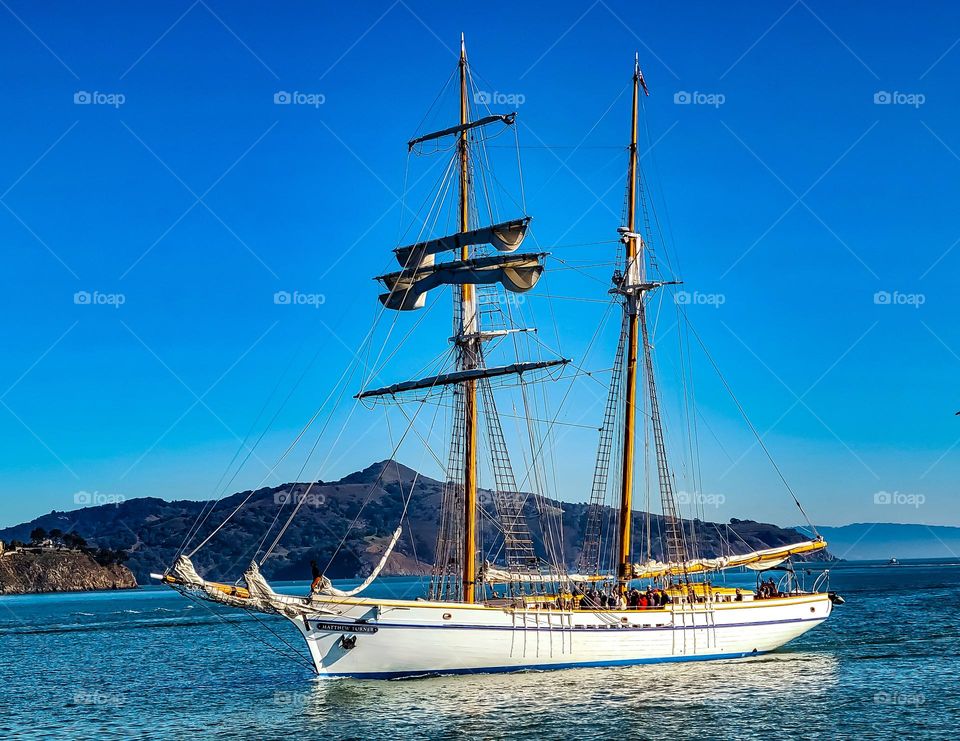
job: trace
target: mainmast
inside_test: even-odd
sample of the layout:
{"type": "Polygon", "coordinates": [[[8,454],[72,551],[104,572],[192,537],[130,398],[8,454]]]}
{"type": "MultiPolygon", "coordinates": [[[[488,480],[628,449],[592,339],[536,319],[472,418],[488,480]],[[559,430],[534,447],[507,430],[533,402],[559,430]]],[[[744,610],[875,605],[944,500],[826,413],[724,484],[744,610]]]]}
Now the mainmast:
{"type": "Polygon", "coordinates": [[[623,294],[626,330],[625,373],[625,398],[620,513],[619,518],[619,560],[618,579],[622,590],[633,576],[631,562],[631,524],[635,455],[635,433],[638,350],[642,348],[650,410],[650,422],[654,440],[664,525],[665,555],[667,562],[683,564],[687,559],[687,549],[673,491],[673,484],[666,453],[644,303],[645,293],[675,281],[648,280],[646,276],[643,240],[636,230],[636,217],[638,154],[637,139],[640,90],[648,94],[637,58],[633,78],[633,107],[631,121],[631,142],[629,152],[627,199],[627,224],[619,230],[626,248],[625,268],[623,274],[615,274],[615,292],[623,294]]]}
{"type": "Polygon", "coordinates": [[[619,523],[619,542],[620,546],[618,576],[622,590],[631,576],[631,519],[634,475],[636,399],[636,383],[638,352],[638,306],[642,298],[639,286],[642,282],[642,244],[636,231],[637,132],[638,122],[639,92],[641,80],[639,63],[637,58],[633,80],[633,104],[631,122],[631,141],[629,149],[627,203],[627,223],[623,237],[626,249],[624,274],[620,288],[625,292],[625,302],[627,342],[625,357],[625,404],[619,523]]]}
{"type": "MultiPolygon", "coordinates": [[[[475,602],[477,559],[476,555],[477,525],[477,404],[476,379],[463,382],[464,408],[464,515],[462,565],[462,595],[465,602],[471,603],[475,602]]],[[[460,94],[460,126],[463,127],[458,139],[460,166],[459,209],[460,234],[469,233],[469,156],[468,135],[467,62],[464,38],[461,34],[461,50],[459,64],[460,94]]],[[[475,369],[478,363],[479,347],[475,293],[473,285],[465,284],[459,290],[459,311],[461,323],[458,341],[460,352],[460,365],[463,370],[475,369]]],[[[460,260],[467,261],[470,257],[470,245],[465,243],[461,248],[460,260]]]]}

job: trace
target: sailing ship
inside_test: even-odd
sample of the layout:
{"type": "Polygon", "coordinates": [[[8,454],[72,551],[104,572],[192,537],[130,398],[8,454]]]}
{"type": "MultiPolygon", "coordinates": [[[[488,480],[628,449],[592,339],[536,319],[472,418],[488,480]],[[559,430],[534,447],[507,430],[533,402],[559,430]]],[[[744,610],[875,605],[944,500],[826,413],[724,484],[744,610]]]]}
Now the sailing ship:
{"type": "MultiPolygon", "coordinates": [[[[416,599],[386,599],[363,594],[385,566],[402,532],[401,523],[369,577],[355,589],[340,590],[320,575],[307,596],[275,592],[260,571],[285,529],[234,585],[207,580],[198,573],[190,559],[226,521],[157,578],[182,593],[248,611],[284,616],[304,638],[315,672],[322,677],[390,678],[421,675],[629,665],[652,662],[742,658],[773,651],[828,619],[833,605],[822,578],[809,590],[802,589],[788,565],[780,585],[762,583],[756,593],[713,583],[722,570],[744,568],[762,571],[823,550],[827,545],[820,537],[786,546],[701,558],[679,512],[663,428],[647,312],[652,295],[675,282],[659,279],[648,235],[638,225],[638,123],[641,95],[649,95],[638,61],[634,61],[624,221],[618,230],[619,262],[607,294],[622,315],[586,518],[585,537],[575,568],[564,557],[559,526],[543,508],[542,493],[523,494],[517,483],[496,405],[494,385],[510,382],[525,400],[532,385],[556,382],[572,362],[561,356],[491,364],[487,346],[525,331],[523,327],[490,325],[485,319],[485,296],[522,294],[535,288],[544,271],[546,252],[517,252],[528,232],[529,216],[480,224],[476,200],[477,149],[491,132],[516,127],[516,112],[474,115],[469,94],[470,69],[463,39],[454,80],[459,80],[459,123],[409,140],[411,152],[428,146],[451,153],[446,173],[455,186],[456,232],[422,239],[394,250],[401,269],[380,276],[382,310],[400,315],[424,308],[430,290],[452,288],[454,329],[447,368],[418,379],[360,391],[356,400],[366,403],[439,398],[451,413],[451,437],[434,562],[427,593],[416,599]],[[634,488],[639,458],[658,481],[662,548],[634,547],[634,488]],[[531,499],[540,512],[544,548],[535,549],[525,509],[531,499]],[[500,540],[485,557],[480,547],[481,517],[494,522],[500,540]],[[481,455],[493,476],[486,490],[480,488],[481,455]],[[654,451],[637,455],[640,436],[654,451]]],[[[531,458],[553,444],[551,438],[530,433],[531,458]]],[[[284,521],[288,524],[309,494],[309,488],[284,521]]],[[[520,416],[531,422],[535,411],[526,406],[520,416]]],[[[646,518],[646,542],[651,539],[650,518],[646,518]]]]}

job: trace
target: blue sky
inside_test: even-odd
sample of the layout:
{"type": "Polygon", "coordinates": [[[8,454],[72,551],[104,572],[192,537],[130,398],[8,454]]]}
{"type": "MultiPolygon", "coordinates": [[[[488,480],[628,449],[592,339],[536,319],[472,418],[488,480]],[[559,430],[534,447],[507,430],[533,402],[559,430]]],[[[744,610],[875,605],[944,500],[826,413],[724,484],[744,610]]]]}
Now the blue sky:
{"type": "MultiPolygon", "coordinates": [[[[814,521],[897,521],[960,525],[955,499],[958,474],[960,333],[955,285],[960,256],[956,208],[960,170],[956,81],[960,66],[960,19],[947,2],[898,9],[867,3],[791,2],[669,5],[614,2],[532,4],[403,2],[238,4],[221,2],[34,4],[13,0],[0,13],[5,123],[0,145],[0,236],[3,246],[0,395],[2,525],[76,505],[78,491],[128,497],[209,498],[244,437],[277,413],[256,454],[267,464],[275,459],[327,396],[377,312],[376,283],[398,241],[407,141],[452,70],[461,30],[483,91],[518,99],[525,193],[538,245],[583,268],[548,275],[550,293],[603,297],[620,213],[628,99],[622,95],[637,51],[652,94],[645,102],[644,173],[688,291],[707,303],[690,304],[688,314],[814,521]],[[277,290],[324,295],[322,306],[274,304],[277,290]],[[274,104],[279,91],[305,93],[318,105],[274,104]],[[78,291],[97,298],[76,304],[78,291]]],[[[694,355],[702,439],[703,490],[709,518],[749,517],[793,525],[798,514],[702,355],[694,355]]],[[[388,434],[358,411],[330,456],[318,453],[302,475],[333,479],[390,453],[388,434]]],[[[530,309],[559,329],[561,351],[581,361],[603,307],[529,299],[530,309]]],[[[595,433],[571,426],[557,445],[558,497],[583,500],[590,482],[595,433]]],[[[439,309],[423,326],[423,339],[381,378],[396,381],[442,350],[450,322],[439,309]]],[[[603,389],[595,384],[563,406],[563,419],[599,425],[603,389]]],[[[234,479],[233,491],[261,484],[266,468],[254,458],[234,479]]],[[[610,325],[586,367],[601,369],[614,344],[610,325]]],[[[267,479],[273,484],[298,477],[306,449],[267,479]]],[[[413,446],[400,459],[437,476],[434,463],[413,446]]],[[[677,400],[677,384],[663,351],[665,405],[677,400]]],[[[350,414],[345,404],[330,426],[335,430],[350,414]]],[[[552,328],[541,339],[557,347],[552,328]]]]}

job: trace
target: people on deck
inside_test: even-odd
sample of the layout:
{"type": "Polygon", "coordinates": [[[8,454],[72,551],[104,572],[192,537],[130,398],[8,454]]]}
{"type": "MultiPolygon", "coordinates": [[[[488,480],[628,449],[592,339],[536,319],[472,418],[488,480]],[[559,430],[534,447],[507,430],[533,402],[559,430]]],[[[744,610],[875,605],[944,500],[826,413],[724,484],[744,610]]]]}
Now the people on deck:
{"type": "Polygon", "coordinates": [[[318,590],[322,579],[322,574],[316,561],[312,559],[311,564],[312,579],[311,590],[312,592],[318,590]]]}
{"type": "Polygon", "coordinates": [[[758,587],[757,594],[756,593],[757,599],[761,599],[774,598],[782,596],[778,590],[772,577],[765,582],[761,582],[758,587]]]}

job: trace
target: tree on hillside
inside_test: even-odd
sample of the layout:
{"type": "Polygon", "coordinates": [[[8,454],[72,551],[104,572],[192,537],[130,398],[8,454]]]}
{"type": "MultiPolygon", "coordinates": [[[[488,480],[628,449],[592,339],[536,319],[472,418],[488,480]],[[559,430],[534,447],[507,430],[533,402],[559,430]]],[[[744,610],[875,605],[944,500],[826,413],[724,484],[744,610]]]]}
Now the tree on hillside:
{"type": "Polygon", "coordinates": [[[49,531],[49,535],[50,539],[56,542],[62,541],[63,533],[60,529],[54,528],[49,531]]]}
{"type": "Polygon", "coordinates": [[[41,527],[37,527],[31,531],[30,535],[31,543],[37,545],[47,538],[47,533],[45,529],[41,527]]]}
{"type": "Polygon", "coordinates": [[[76,533],[68,532],[63,537],[64,544],[69,548],[81,550],[87,546],[85,539],[76,533]]]}
{"type": "Polygon", "coordinates": [[[125,551],[121,549],[113,549],[100,547],[92,554],[94,558],[100,565],[105,566],[116,564],[121,564],[129,559],[129,554],[125,551]]]}

